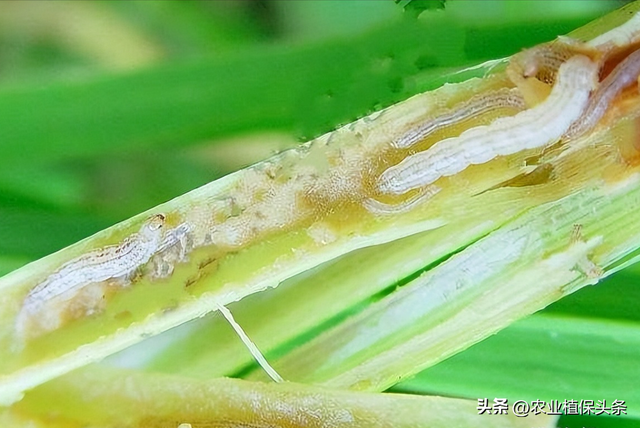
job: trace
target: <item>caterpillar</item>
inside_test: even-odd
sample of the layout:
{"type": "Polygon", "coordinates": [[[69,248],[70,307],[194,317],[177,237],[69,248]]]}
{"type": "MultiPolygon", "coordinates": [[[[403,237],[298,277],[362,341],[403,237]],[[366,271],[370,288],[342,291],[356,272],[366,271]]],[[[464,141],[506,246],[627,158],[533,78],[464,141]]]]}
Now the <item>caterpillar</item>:
{"type": "Polygon", "coordinates": [[[91,303],[86,307],[87,312],[91,312],[91,307],[101,291],[92,286],[111,279],[126,280],[133,275],[138,268],[146,264],[153,256],[177,243],[186,233],[186,229],[182,225],[163,234],[165,223],[165,215],[157,214],[146,220],[139,231],[128,236],[120,243],[93,250],[66,263],[29,291],[24,300],[16,321],[16,329],[19,336],[26,337],[30,325],[35,323],[39,330],[49,331],[59,326],[61,313],[75,297],[84,291],[91,303]]]}
{"type": "Polygon", "coordinates": [[[485,163],[498,156],[512,154],[523,150],[545,146],[559,139],[580,116],[588,104],[590,92],[597,86],[599,66],[584,55],[574,55],[559,67],[557,81],[545,101],[530,109],[521,112],[513,116],[498,118],[490,124],[472,128],[464,132],[460,136],[441,140],[427,150],[408,157],[383,172],[378,179],[377,186],[379,191],[385,194],[403,194],[409,191],[432,183],[444,176],[450,176],[460,172],[471,165],[485,163]]]}
{"type": "Polygon", "coordinates": [[[502,88],[485,94],[480,94],[473,97],[469,100],[456,106],[449,111],[437,116],[418,127],[409,131],[391,143],[394,148],[410,148],[443,127],[458,123],[502,108],[513,108],[519,110],[524,110],[526,106],[524,100],[515,89],[502,88]]]}

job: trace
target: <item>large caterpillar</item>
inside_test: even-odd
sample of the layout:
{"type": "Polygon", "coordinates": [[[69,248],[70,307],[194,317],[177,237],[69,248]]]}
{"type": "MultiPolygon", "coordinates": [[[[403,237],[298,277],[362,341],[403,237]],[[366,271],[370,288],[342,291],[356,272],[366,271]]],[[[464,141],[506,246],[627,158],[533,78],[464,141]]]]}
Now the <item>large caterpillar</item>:
{"type": "Polygon", "coordinates": [[[587,106],[590,93],[597,86],[599,66],[584,55],[575,55],[560,66],[557,81],[548,97],[539,105],[510,117],[498,118],[489,125],[474,127],[464,132],[458,137],[448,138],[438,142],[429,149],[406,158],[398,164],[384,171],[378,179],[378,190],[386,194],[403,194],[409,191],[432,183],[442,177],[457,174],[471,165],[485,163],[500,155],[509,155],[523,150],[545,146],[559,139],[580,116],[587,106]]]}
{"type": "Polygon", "coordinates": [[[396,148],[409,148],[423,140],[436,131],[446,126],[459,123],[495,110],[506,108],[511,108],[519,110],[524,110],[526,106],[524,100],[516,89],[503,88],[498,90],[483,94],[476,95],[467,101],[456,106],[451,110],[437,116],[416,128],[410,130],[397,139],[392,142],[392,146],[396,148]]]}

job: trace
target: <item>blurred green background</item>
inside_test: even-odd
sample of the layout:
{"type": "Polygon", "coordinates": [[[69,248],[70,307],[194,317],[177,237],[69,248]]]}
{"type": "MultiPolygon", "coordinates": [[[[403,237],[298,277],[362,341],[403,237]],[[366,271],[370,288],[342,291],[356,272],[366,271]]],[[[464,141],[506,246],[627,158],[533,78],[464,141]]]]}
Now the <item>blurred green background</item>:
{"type": "MultiPolygon", "coordinates": [[[[236,0],[228,1],[1,1],[0,6],[0,274],[66,246],[97,231],[283,149],[312,138],[414,94],[440,85],[450,71],[501,57],[569,31],[624,4],[617,1],[448,1],[445,8],[428,10],[417,16],[415,5],[438,6],[440,1],[291,1],[236,0]]],[[[462,80],[470,73],[446,78],[462,80]]]]}
{"type": "MultiPolygon", "coordinates": [[[[484,61],[497,59],[568,32],[623,5],[625,1],[487,1],[375,0],[371,1],[307,0],[153,1],[0,1],[0,275],[55,251],[115,223],[286,148],[308,140],[417,93],[475,75],[473,70],[454,73],[484,61]]],[[[526,335],[526,325],[506,331],[439,365],[400,390],[456,394],[456,374],[462,374],[464,389],[478,375],[483,383],[491,370],[502,371],[509,361],[526,364],[528,355],[519,355],[510,335],[526,335]],[[484,347],[504,350],[505,361],[482,355],[484,347]]],[[[549,308],[544,314],[639,325],[637,274],[631,270],[601,285],[580,292],[549,308]]],[[[593,421],[574,418],[562,421],[562,426],[603,425],[601,417],[593,421]]],[[[640,426],[637,420],[609,418],[605,426],[640,426]]],[[[557,364],[570,366],[577,356],[559,351],[557,364]]],[[[546,337],[538,337],[540,347],[553,350],[546,337]]],[[[499,383],[493,386],[497,395],[509,387],[499,383]]],[[[514,371],[513,384],[528,382],[514,371]]],[[[605,357],[593,363],[592,372],[607,361],[605,357]]],[[[569,397],[565,398],[622,399],[626,397],[569,397]]],[[[555,389],[552,378],[539,381],[555,389]]],[[[585,335],[598,333],[588,327],[585,335]]]]}

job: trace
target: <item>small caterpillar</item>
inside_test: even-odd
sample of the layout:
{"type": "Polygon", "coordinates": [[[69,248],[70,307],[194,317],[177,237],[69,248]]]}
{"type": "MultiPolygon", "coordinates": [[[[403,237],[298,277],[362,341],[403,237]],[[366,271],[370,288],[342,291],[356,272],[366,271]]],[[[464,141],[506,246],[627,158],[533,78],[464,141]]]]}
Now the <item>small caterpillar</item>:
{"type": "Polygon", "coordinates": [[[500,155],[508,155],[520,151],[544,146],[559,139],[569,127],[582,113],[588,102],[590,92],[596,87],[599,66],[583,55],[575,55],[560,66],[557,81],[548,97],[541,104],[510,117],[498,118],[489,125],[475,127],[463,132],[459,137],[449,138],[438,142],[429,149],[406,158],[398,164],[384,171],[378,179],[378,188],[380,192],[388,194],[403,194],[409,191],[432,183],[444,176],[451,176],[474,164],[481,164],[487,162],[500,155]]]}
{"type": "Polygon", "coordinates": [[[616,66],[608,76],[603,81],[591,97],[589,104],[579,119],[573,123],[564,136],[564,138],[576,138],[588,131],[601,119],[612,101],[622,90],[636,82],[640,73],[640,50],[636,50],[616,66]]]}
{"type": "Polygon", "coordinates": [[[39,314],[39,324],[55,324],[39,326],[48,330],[56,327],[56,316],[47,316],[41,313],[46,305],[53,301],[67,301],[71,299],[85,287],[111,279],[128,278],[141,266],[148,262],[163,244],[162,229],[165,224],[165,216],[161,214],[156,214],[146,221],[138,232],[127,237],[121,243],[104,247],[87,253],[68,262],[36,286],[27,294],[17,319],[17,329],[20,335],[24,336],[26,324],[39,314]]]}
{"type": "Polygon", "coordinates": [[[409,131],[391,143],[394,148],[409,148],[423,140],[440,128],[459,123],[486,113],[503,108],[511,108],[522,110],[526,108],[524,100],[520,95],[517,90],[504,88],[498,90],[484,94],[476,95],[467,101],[456,106],[449,111],[436,117],[416,128],[409,131]]]}

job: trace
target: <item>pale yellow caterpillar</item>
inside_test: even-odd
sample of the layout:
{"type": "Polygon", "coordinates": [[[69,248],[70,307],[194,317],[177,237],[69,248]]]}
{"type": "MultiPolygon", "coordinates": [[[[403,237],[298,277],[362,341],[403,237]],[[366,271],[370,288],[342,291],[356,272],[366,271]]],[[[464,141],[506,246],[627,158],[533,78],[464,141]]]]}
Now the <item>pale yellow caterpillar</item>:
{"type": "MultiPolygon", "coordinates": [[[[184,224],[163,233],[166,217],[162,214],[156,214],[146,221],[139,231],[128,236],[120,243],[93,250],[66,263],[29,291],[23,302],[16,324],[16,329],[20,338],[57,328],[60,322],[60,315],[67,307],[69,302],[74,300],[79,293],[86,291],[92,286],[110,280],[117,280],[125,284],[137,269],[149,262],[153,256],[169,249],[184,241],[189,228],[184,224]]],[[[87,312],[91,311],[92,302],[85,302],[87,312]]],[[[99,293],[99,290],[89,290],[88,295],[99,293]]],[[[180,253],[184,251],[181,244],[180,253]]]]}
{"type": "Polygon", "coordinates": [[[560,66],[557,81],[548,97],[541,104],[510,117],[498,118],[489,125],[474,127],[464,132],[458,137],[448,138],[438,142],[429,149],[406,158],[398,164],[384,171],[378,179],[378,188],[380,192],[388,194],[403,194],[413,189],[428,185],[443,177],[457,174],[471,165],[485,163],[499,156],[512,154],[522,150],[543,147],[558,140],[580,116],[586,107],[592,90],[596,87],[599,67],[586,56],[575,55],[560,66]]]}
{"type": "Polygon", "coordinates": [[[526,105],[523,98],[516,89],[501,88],[501,89],[487,93],[477,95],[465,102],[455,106],[453,109],[437,116],[416,128],[412,129],[391,143],[394,148],[408,148],[413,146],[426,138],[438,130],[444,127],[460,123],[466,120],[503,108],[511,108],[519,110],[525,109],[526,105]]]}

